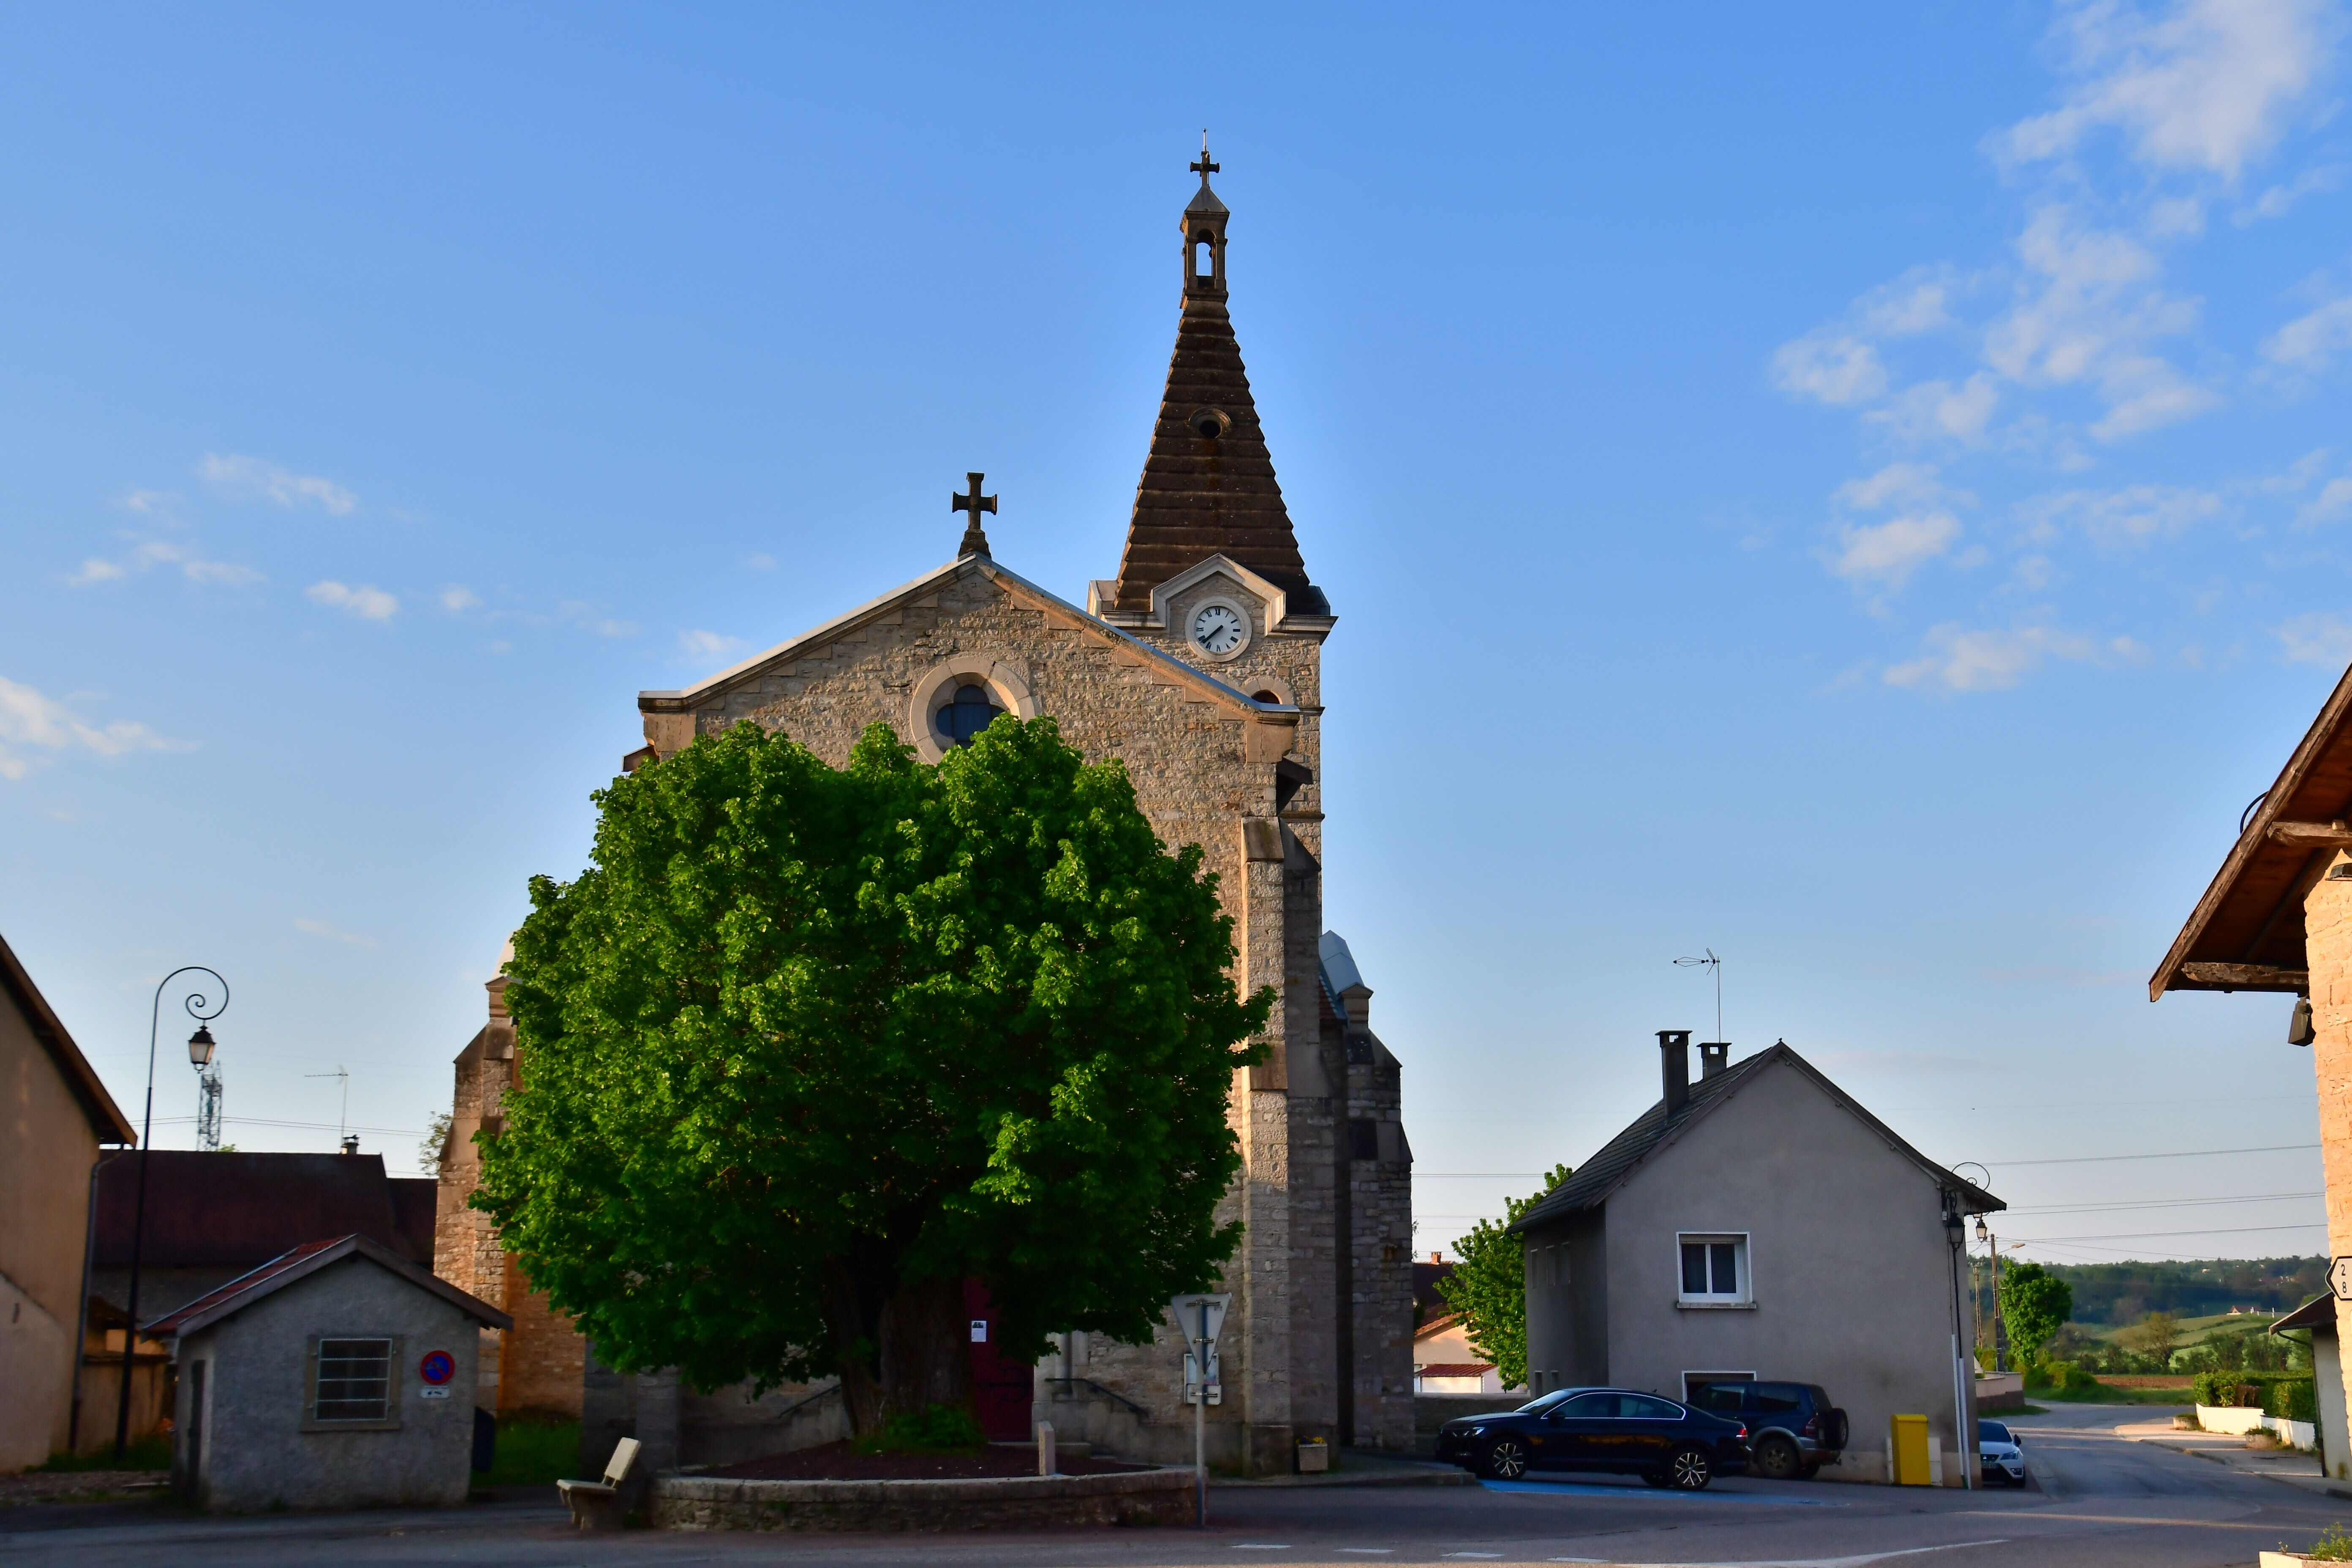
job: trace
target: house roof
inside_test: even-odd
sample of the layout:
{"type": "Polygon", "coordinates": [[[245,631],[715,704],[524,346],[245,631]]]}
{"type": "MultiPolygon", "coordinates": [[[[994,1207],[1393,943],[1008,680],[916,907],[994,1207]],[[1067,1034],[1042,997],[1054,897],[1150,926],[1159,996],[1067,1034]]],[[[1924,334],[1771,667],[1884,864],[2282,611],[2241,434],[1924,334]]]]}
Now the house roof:
{"type": "Polygon", "coordinates": [[[683,689],[640,691],[639,707],[644,712],[693,710],[773,664],[829,643],[940,588],[967,570],[986,577],[1017,597],[1025,597],[1040,608],[1051,608],[1143,659],[1151,668],[1228,706],[1245,712],[1295,713],[1295,705],[1261,702],[1039,586],[983,555],[965,555],[683,689]]]}
{"type": "Polygon", "coordinates": [[[198,1331],[267,1297],[346,1258],[362,1258],[463,1310],[488,1327],[503,1330],[513,1327],[510,1317],[421,1268],[365,1237],[353,1234],[334,1239],[309,1242],[289,1250],[246,1274],[145,1325],[141,1332],[159,1337],[173,1337],[198,1331]]]}
{"type": "Polygon", "coordinates": [[[1421,1364],[1415,1367],[1415,1375],[1423,1377],[1479,1377],[1495,1369],[1495,1363],[1462,1363],[1421,1364]]]}
{"type": "Polygon", "coordinates": [[[2336,1300],[2332,1293],[2322,1293],[2272,1324],[2268,1331],[2274,1334],[2292,1330],[2310,1329],[2333,1334],[2336,1327],[2336,1300]]]}
{"type": "Polygon", "coordinates": [[[14,1002],[33,1035],[51,1058],[100,1143],[127,1144],[135,1142],[137,1134],[4,938],[0,938],[0,986],[14,1002]]]}
{"type": "Polygon", "coordinates": [[[1456,1311],[1446,1311],[1420,1325],[1414,1331],[1415,1342],[1431,1338],[1453,1330],[1461,1324],[1463,1315],[1456,1311]]]}
{"type": "MultiPolygon", "coordinates": [[[[148,1151],[142,1262],[148,1268],[252,1267],[308,1241],[357,1233],[429,1267],[432,1258],[436,1184],[426,1179],[388,1179],[380,1155],[172,1151],[148,1151]]],[[[99,1182],[94,1261],[101,1268],[130,1265],[142,1158],[117,1158],[102,1168],[99,1182]]]]}
{"type": "Polygon", "coordinates": [[[1783,1041],[1692,1084],[1687,1105],[1670,1121],[1663,1099],[1653,1105],[1559,1186],[1506,1228],[1514,1233],[1602,1205],[1651,1158],[1737,1097],[1740,1089],[1777,1063],[1792,1067],[1895,1151],[1945,1187],[1961,1193],[1965,1213],[1999,1212],[2007,1206],[2000,1200],[1932,1162],[1896,1135],[1783,1041]]]}
{"type": "Polygon", "coordinates": [[[2341,847],[2352,843],[2342,826],[2352,809],[2352,669],[2347,670],[2268,792],[2249,810],[2231,848],[2148,983],[2151,1001],[2172,990],[2240,990],[2308,993],[2303,900],[2341,847]]]}

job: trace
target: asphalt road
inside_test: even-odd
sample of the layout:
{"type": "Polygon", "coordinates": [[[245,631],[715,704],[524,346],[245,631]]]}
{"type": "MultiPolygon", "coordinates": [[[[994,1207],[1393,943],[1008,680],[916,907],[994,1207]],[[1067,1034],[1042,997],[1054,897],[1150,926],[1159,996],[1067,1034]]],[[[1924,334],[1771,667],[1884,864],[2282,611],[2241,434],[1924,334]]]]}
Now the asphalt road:
{"type": "Polygon", "coordinates": [[[2352,1522],[2352,1504],[2112,1434],[2116,1425],[2149,1416],[2146,1408],[2075,1407],[2016,1421],[2040,1481],[2024,1491],[1969,1492],[1729,1479],[1696,1496],[1593,1478],[1504,1487],[1216,1489],[1210,1531],[1142,1530],[1027,1535],[890,1536],[685,1535],[646,1531],[584,1538],[571,1533],[560,1511],[534,1505],[482,1505],[458,1512],[198,1520],[163,1509],[10,1510],[0,1520],[0,1564],[197,1568],[209,1564],[299,1565],[455,1564],[508,1568],[779,1562],[801,1568],[888,1568],[915,1563],[977,1568],[1187,1568],[1193,1564],[1537,1563],[1711,1564],[1723,1568],[1978,1568],[1986,1564],[2137,1565],[2174,1568],[2252,1563],[2260,1549],[2306,1543],[2335,1519],[2352,1522]]]}

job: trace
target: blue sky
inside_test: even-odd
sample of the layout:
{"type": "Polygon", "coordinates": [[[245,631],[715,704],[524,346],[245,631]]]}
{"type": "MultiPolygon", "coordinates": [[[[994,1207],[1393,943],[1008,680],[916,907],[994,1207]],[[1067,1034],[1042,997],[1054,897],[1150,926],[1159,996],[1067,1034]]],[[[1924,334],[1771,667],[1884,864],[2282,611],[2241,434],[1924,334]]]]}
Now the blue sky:
{"type": "MultiPolygon", "coordinates": [[[[2245,0],[2183,5],[1543,6],[1464,16],[1359,5],[1198,16],[1114,8],[51,8],[8,20],[0,164],[0,925],[127,1107],[139,1100],[149,988],[174,963],[211,963],[236,987],[220,1035],[233,1137],[243,1148],[331,1147],[341,1067],[366,1147],[408,1164],[531,874],[581,867],[595,789],[638,741],[635,691],[681,685],[938,564],[960,535],[942,492],[985,468],[1000,559],[1071,596],[1114,567],[1174,326],[1185,163],[1210,126],[1232,209],[1233,310],[1306,558],[1341,618],[1326,651],[1328,921],[1354,944],[1406,1079],[1423,1251],[1531,1184],[1506,1173],[1580,1161],[1656,1093],[1655,1028],[1712,1028],[1707,982],[1675,957],[1722,953],[1725,1028],[1742,1052],[1786,1037],[1934,1157],[1983,1162],[2045,1258],[2318,1251],[2315,1152],[2053,1165],[2036,1160],[2313,1143],[2312,1073],[2276,997],[2145,997],[2145,977],[2352,651],[2352,225],[2341,6],[2245,0]]],[[[157,1142],[190,1141],[194,1088],[167,1024],[157,1142]]]]}

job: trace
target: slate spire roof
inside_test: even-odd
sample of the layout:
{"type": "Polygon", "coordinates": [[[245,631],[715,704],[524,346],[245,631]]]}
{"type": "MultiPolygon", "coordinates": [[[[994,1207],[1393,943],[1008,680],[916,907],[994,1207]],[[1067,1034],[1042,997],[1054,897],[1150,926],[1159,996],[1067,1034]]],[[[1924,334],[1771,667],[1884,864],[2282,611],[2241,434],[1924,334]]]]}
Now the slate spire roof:
{"type": "Polygon", "coordinates": [[[1227,309],[1224,259],[1228,210],[1209,184],[1216,167],[1203,147],[1200,188],[1183,215],[1184,289],[1176,342],[1116,583],[1115,610],[1147,615],[1153,587],[1220,552],[1287,593],[1293,611],[1327,615],[1328,603],[1308,579],[1271,460],[1227,309]]]}

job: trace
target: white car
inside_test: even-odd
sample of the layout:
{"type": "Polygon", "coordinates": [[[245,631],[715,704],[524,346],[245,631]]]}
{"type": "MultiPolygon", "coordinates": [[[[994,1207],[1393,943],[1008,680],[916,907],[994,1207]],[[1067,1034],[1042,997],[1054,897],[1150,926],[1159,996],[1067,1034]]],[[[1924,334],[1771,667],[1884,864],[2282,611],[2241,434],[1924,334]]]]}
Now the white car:
{"type": "Polygon", "coordinates": [[[2011,1429],[2002,1423],[1989,1419],[1980,1419],[1978,1424],[1981,1474],[1986,1484],[2000,1483],[2012,1486],[2023,1486],[2026,1477],[2025,1457],[2011,1429]]]}

